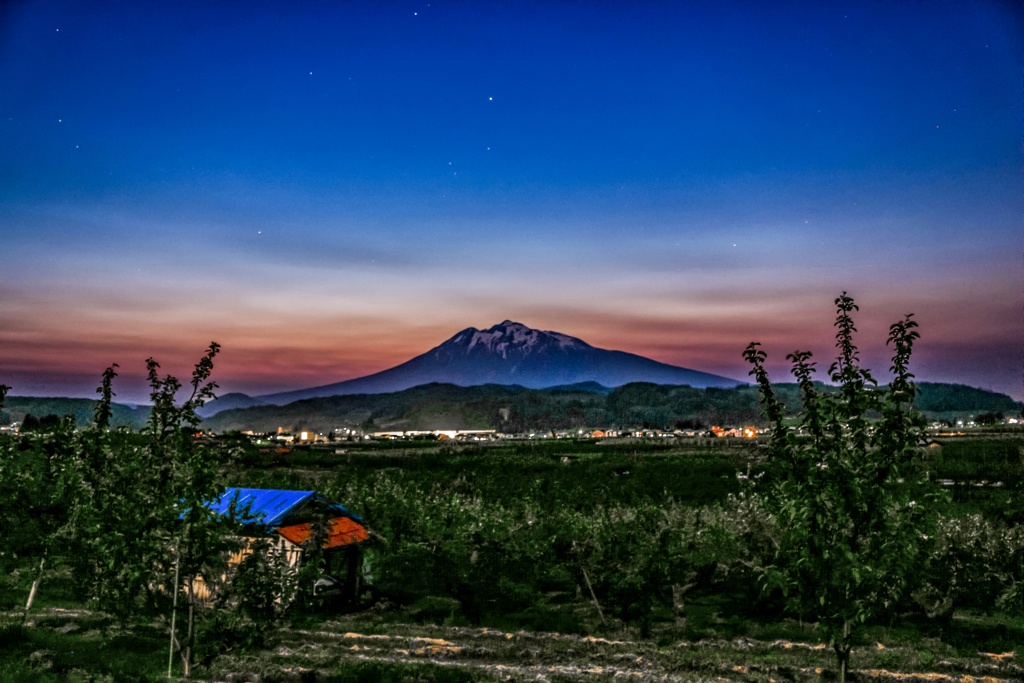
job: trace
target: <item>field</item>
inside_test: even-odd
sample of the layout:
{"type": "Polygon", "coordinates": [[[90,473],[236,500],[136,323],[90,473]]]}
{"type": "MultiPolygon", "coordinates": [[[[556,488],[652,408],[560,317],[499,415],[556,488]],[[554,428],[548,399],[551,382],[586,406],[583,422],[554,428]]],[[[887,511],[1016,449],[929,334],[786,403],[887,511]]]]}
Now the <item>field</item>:
{"type": "MultiPolygon", "coordinates": [[[[440,444],[436,442],[352,442],[275,454],[244,447],[226,466],[229,485],[320,490],[362,515],[377,534],[365,552],[367,580],[358,603],[340,610],[306,609],[283,615],[256,637],[244,621],[208,623],[197,647],[197,677],[212,680],[751,680],[819,680],[834,671],[834,658],[810,623],[785,610],[779,596],[760,591],[748,564],[759,554],[757,516],[744,504],[750,484],[764,471],[762,446],[752,441],[724,439],[677,442],[547,440],[498,445],[440,444]]],[[[860,631],[851,664],[856,676],[897,678],[929,674],[929,680],[1020,680],[1024,621],[1013,605],[997,605],[1007,579],[998,555],[1022,554],[984,533],[1020,523],[1024,438],[1006,433],[951,441],[927,451],[927,463],[936,478],[951,481],[941,504],[946,517],[989,525],[959,547],[932,547],[933,562],[921,568],[922,585],[938,586],[948,609],[934,609],[934,595],[909,599],[860,631]],[[947,570],[954,555],[959,574],[947,570]]],[[[153,680],[166,675],[166,615],[152,614],[125,625],[80,603],[62,566],[48,568],[28,629],[17,624],[31,574],[26,567],[9,575],[3,605],[8,617],[0,680],[153,680]]]]}

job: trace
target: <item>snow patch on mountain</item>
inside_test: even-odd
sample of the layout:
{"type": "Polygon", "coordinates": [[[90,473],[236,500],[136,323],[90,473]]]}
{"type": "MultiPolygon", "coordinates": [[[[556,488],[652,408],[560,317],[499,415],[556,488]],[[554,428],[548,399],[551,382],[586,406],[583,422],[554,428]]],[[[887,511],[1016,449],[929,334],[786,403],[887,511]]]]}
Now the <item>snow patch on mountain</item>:
{"type": "Polygon", "coordinates": [[[579,339],[555,332],[535,330],[517,322],[506,320],[501,323],[485,330],[470,328],[457,335],[452,341],[456,346],[464,346],[467,352],[479,347],[480,351],[486,351],[498,354],[503,358],[507,358],[510,351],[515,351],[526,354],[551,346],[556,346],[560,349],[576,349],[589,348],[588,344],[579,339]]]}

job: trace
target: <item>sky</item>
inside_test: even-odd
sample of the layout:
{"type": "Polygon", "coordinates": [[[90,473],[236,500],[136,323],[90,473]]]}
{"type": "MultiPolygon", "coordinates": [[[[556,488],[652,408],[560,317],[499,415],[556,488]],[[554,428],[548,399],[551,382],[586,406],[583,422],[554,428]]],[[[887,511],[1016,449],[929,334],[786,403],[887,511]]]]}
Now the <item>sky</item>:
{"type": "Polygon", "coordinates": [[[184,379],[212,340],[223,346],[213,372],[221,390],[258,394],[322,385],[381,371],[432,348],[466,327],[486,328],[507,319],[684,367],[746,379],[742,350],[756,339],[768,353],[773,380],[789,381],[786,353],[813,350],[823,380],[834,353],[834,299],[844,291],[855,297],[861,358],[882,383],[888,375],[887,327],[912,312],[922,332],[910,367],[919,380],[968,384],[1024,398],[1024,127],[1024,13],[1014,2],[606,2],[599,1],[93,2],[15,0],[0,4],[0,380],[16,395],[94,396],[104,368],[117,362],[116,401],[146,401],[145,359],[153,356],[166,372],[184,379]]]}

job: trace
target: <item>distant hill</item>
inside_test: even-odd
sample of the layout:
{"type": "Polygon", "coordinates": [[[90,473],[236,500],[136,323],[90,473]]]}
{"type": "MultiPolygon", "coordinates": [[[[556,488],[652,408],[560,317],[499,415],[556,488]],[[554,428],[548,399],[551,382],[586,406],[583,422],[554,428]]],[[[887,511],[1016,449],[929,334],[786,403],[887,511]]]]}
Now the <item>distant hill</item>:
{"type": "Polygon", "coordinates": [[[269,404],[268,402],[257,397],[251,397],[243,393],[237,392],[225,394],[217,397],[214,401],[200,409],[200,415],[211,415],[219,411],[243,408],[249,408],[269,404]],[[216,409],[211,409],[212,406],[216,406],[216,409]]]}
{"type": "Polygon", "coordinates": [[[489,384],[512,385],[535,389],[591,383],[607,387],[615,387],[634,382],[683,385],[699,388],[744,386],[744,381],[662,363],[634,354],[594,347],[579,339],[556,332],[535,330],[516,322],[507,320],[484,330],[469,328],[458,333],[440,345],[395,367],[364,377],[317,387],[250,398],[241,394],[233,395],[235,403],[214,402],[202,408],[201,415],[208,416],[229,408],[243,407],[236,402],[246,399],[262,404],[285,405],[298,400],[341,395],[390,393],[432,383],[452,384],[465,387],[489,384]]]}
{"type": "MultiPolygon", "coordinates": [[[[300,400],[281,407],[270,405],[224,411],[205,420],[205,427],[218,431],[251,429],[261,431],[310,429],[325,432],[344,427],[384,431],[490,428],[515,432],[604,427],[706,428],[712,425],[758,424],[763,420],[755,386],[727,388],[632,383],[611,389],[597,384],[584,384],[539,390],[495,384],[467,387],[435,383],[398,392],[324,397],[300,400]]],[[[953,413],[965,415],[992,412],[1020,414],[1021,404],[1004,395],[945,384],[920,383],[919,405],[932,417],[950,417],[950,411],[935,412],[926,408],[955,406],[953,413]]],[[[777,393],[792,413],[799,408],[799,390],[795,384],[777,384],[777,393]]],[[[835,390],[825,385],[819,385],[823,392],[835,390]]]]}
{"type": "MultiPolygon", "coordinates": [[[[4,402],[3,411],[8,417],[8,421],[21,423],[29,413],[38,419],[52,414],[59,417],[72,416],[80,428],[92,423],[96,401],[91,399],[52,397],[31,397],[7,396],[4,402]]],[[[149,406],[136,406],[114,403],[112,407],[111,426],[115,427],[126,426],[136,429],[144,425],[150,410],[149,406]]]]}
{"type": "Polygon", "coordinates": [[[324,431],[345,427],[362,427],[378,431],[493,428],[498,423],[525,429],[530,425],[541,424],[554,426],[589,408],[601,410],[606,395],[592,391],[548,390],[531,390],[519,386],[489,385],[462,387],[451,384],[432,383],[398,392],[321,397],[296,401],[284,406],[265,406],[224,411],[204,420],[204,426],[217,431],[252,429],[258,431],[274,431],[278,428],[324,431]]]}
{"type": "MultiPolygon", "coordinates": [[[[217,431],[244,430],[273,431],[278,428],[326,431],[341,427],[364,427],[379,431],[492,428],[513,432],[610,426],[688,427],[758,423],[762,419],[755,386],[727,388],[633,383],[613,388],[591,382],[540,389],[494,384],[466,387],[438,383],[422,385],[399,392],[322,397],[293,402],[284,406],[256,405],[244,395],[224,395],[235,407],[205,419],[204,427],[217,431]]],[[[1022,404],[1005,395],[961,385],[920,382],[917,408],[935,420],[988,413],[1021,414],[1022,404]]],[[[95,400],[7,396],[2,420],[22,422],[25,416],[72,415],[80,428],[92,423],[95,400]]],[[[149,406],[113,405],[112,425],[140,428],[148,418],[149,406]]],[[[799,408],[799,392],[796,384],[778,384],[776,391],[791,412],[799,408]]],[[[831,387],[819,383],[820,391],[832,391],[831,387]]]]}
{"type": "Polygon", "coordinates": [[[931,414],[946,413],[985,412],[994,413],[1001,412],[1008,416],[1021,414],[1022,403],[1004,394],[959,384],[933,383],[923,382],[919,384],[920,393],[915,403],[918,410],[931,414]]]}

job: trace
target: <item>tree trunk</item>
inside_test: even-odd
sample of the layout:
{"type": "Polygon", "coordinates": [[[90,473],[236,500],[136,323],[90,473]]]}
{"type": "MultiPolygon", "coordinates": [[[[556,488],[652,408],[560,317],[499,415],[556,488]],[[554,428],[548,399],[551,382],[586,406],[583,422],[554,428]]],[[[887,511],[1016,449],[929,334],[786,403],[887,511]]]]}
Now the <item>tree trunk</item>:
{"type": "Polygon", "coordinates": [[[850,634],[851,626],[849,621],[844,621],[842,638],[833,646],[836,653],[839,666],[839,683],[846,683],[851,651],[850,634]]]}
{"type": "Polygon", "coordinates": [[[46,556],[45,554],[41,557],[36,576],[32,584],[27,600],[24,611],[22,623],[27,623],[28,615],[41,580],[45,562],[46,556]]]}
{"type": "Polygon", "coordinates": [[[193,585],[194,577],[190,576],[188,582],[188,592],[189,598],[187,635],[184,660],[184,670],[183,674],[187,679],[190,675],[191,663],[194,640],[194,602],[193,585]]]}
{"type": "Polygon", "coordinates": [[[581,568],[586,584],[592,598],[592,600],[598,612],[601,623],[604,625],[605,621],[604,615],[593,588],[586,570],[581,568]]]}
{"type": "Polygon", "coordinates": [[[170,639],[168,659],[168,670],[167,675],[168,679],[172,678],[172,672],[173,656],[175,641],[176,612],[178,599],[180,558],[176,557],[175,566],[175,570],[173,587],[172,612],[170,628],[170,639]]]}
{"type": "Polygon", "coordinates": [[[689,591],[696,587],[697,582],[695,581],[684,585],[672,584],[672,595],[674,619],[677,628],[685,628],[687,621],[685,613],[685,597],[689,591]]]}

